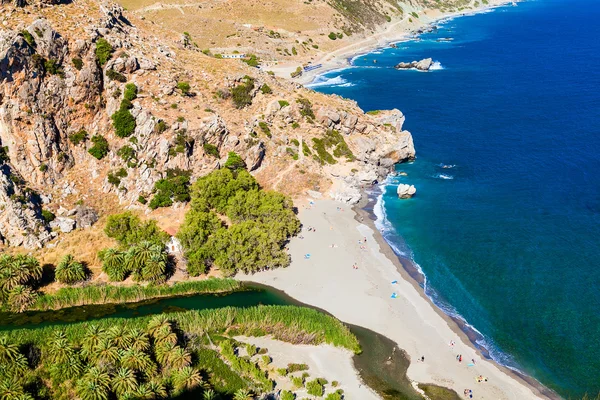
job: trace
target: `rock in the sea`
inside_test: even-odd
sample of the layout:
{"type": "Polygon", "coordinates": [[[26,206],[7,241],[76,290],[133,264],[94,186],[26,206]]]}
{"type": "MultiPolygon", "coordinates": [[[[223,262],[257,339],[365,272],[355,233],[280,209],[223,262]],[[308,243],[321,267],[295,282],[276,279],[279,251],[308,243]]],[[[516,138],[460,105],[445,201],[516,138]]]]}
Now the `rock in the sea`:
{"type": "Polygon", "coordinates": [[[394,67],[397,69],[416,69],[420,71],[429,71],[433,63],[432,57],[418,61],[413,61],[409,63],[405,62],[401,62],[394,67]]]}
{"type": "Polygon", "coordinates": [[[413,197],[416,192],[416,189],[414,185],[402,184],[401,183],[398,187],[397,192],[399,198],[403,199],[407,199],[413,197]]]}

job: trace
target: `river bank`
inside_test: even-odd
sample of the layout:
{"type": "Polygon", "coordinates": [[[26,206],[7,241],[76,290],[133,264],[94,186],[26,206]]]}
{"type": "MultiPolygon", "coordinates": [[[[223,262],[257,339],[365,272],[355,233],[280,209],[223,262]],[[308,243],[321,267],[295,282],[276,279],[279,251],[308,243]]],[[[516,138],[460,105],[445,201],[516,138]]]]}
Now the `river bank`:
{"type": "MultiPolygon", "coordinates": [[[[476,8],[449,13],[442,12],[436,9],[422,10],[418,19],[413,19],[410,14],[363,39],[328,53],[312,63],[314,65],[322,65],[320,68],[305,72],[299,77],[294,80],[304,85],[310,86],[318,77],[335,70],[345,69],[352,66],[352,59],[360,55],[369,53],[375,50],[386,47],[393,43],[410,40],[423,31],[441,21],[452,18],[480,13],[498,7],[515,2],[507,0],[489,0],[486,5],[482,3],[476,8]]],[[[288,78],[290,68],[282,68],[282,76],[288,78]]],[[[273,68],[275,73],[279,72],[277,68],[273,68]]]]}
{"type": "Polygon", "coordinates": [[[472,389],[475,398],[512,399],[546,398],[539,390],[487,359],[472,346],[467,336],[425,297],[417,283],[409,277],[393,252],[376,229],[367,214],[359,215],[339,203],[327,200],[309,201],[305,200],[300,203],[299,215],[304,227],[302,234],[291,241],[289,246],[292,259],[290,267],[242,277],[244,279],[272,286],[305,303],[323,309],[345,322],[365,327],[393,339],[412,361],[407,372],[409,379],[421,383],[431,383],[450,388],[461,394],[466,389],[472,389]],[[475,380],[479,375],[487,377],[488,381],[479,383],[475,380]],[[456,359],[461,354],[462,362],[456,359]]]}

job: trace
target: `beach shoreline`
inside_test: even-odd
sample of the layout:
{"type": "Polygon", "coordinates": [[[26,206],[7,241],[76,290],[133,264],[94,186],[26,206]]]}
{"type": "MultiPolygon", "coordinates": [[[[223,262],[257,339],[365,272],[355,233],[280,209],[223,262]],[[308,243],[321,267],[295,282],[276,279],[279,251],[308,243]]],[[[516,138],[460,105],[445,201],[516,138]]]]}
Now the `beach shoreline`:
{"type": "MultiPolygon", "coordinates": [[[[449,315],[430,298],[425,291],[424,284],[425,277],[421,269],[417,267],[414,261],[397,253],[376,225],[379,218],[375,213],[374,209],[380,199],[375,196],[371,196],[363,189],[361,200],[353,207],[356,221],[367,225],[375,232],[374,236],[384,253],[396,267],[404,279],[411,283],[415,290],[434,307],[438,314],[448,323],[449,327],[464,339],[465,343],[470,343],[474,350],[517,380],[523,382],[546,399],[562,399],[559,395],[532,377],[520,371],[500,363],[491,357],[487,348],[477,343],[476,340],[483,337],[480,333],[471,327],[466,320],[460,317],[449,315]]],[[[385,183],[380,183],[377,189],[383,191],[385,183]]]]}
{"type": "Polygon", "coordinates": [[[303,230],[299,236],[291,240],[289,246],[292,262],[288,268],[266,271],[251,275],[238,275],[239,279],[271,286],[299,301],[324,310],[346,323],[364,327],[387,337],[405,351],[411,361],[406,375],[413,382],[443,386],[462,394],[465,389],[473,389],[475,399],[527,399],[554,398],[543,393],[543,389],[526,381],[507,368],[485,358],[472,344],[467,336],[456,323],[433,304],[414,279],[410,277],[391,248],[376,228],[368,213],[359,206],[353,210],[346,205],[332,200],[296,199],[303,230]],[[477,376],[485,376],[489,380],[484,383],[477,383],[477,376]]]}
{"type": "MultiPolygon", "coordinates": [[[[425,29],[446,20],[478,14],[513,3],[517,3],[523,0],[489,0],[487,4],[482,4],[474,9],[450,13],[443,13],[438,10],[427,10],[419,19],[417,24],[409,23],[410,15],[405,16],[402,20],[397,21],[387,26],[382,30],[366,37],[364,39],[335,50],[326,54],[318,60],[314,61],[313,65],[322,64],[320,68],[306,72],[299,77],[292,80],[308,87],[320,77],[331,72],[352,67],[352,60],[358,57],[389,46],[394,43],[412,40],[425,29]]],[[[287,74],[283,75],[288,78],[287,74]]]]}

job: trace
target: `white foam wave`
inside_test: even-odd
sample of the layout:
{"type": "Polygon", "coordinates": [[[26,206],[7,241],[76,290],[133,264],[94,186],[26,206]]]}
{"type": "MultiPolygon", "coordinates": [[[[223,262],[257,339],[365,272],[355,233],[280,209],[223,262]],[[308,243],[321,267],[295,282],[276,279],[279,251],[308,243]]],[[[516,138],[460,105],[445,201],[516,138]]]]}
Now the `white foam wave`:
{"type": "Polygon", "coordinates": [[[436,70],[443,70],[444,68],[440,62],[438,61],[434,61],[430,68],[431,71],[436,70]]]}
{"type": "Polygon", "coordinates": [[[438,165],[438,166],[444,169],[450,169],[456,167],[456,165],[446,164],[441,163],[439,164],[438,165]]]}
{"type": "Polygon", "coordinates": [[[440,174],[435,175],[434,177],[439,179],[450,180],[454,179],[454,177],[450,175],[440,173],[440,174]]]}
{"type": "Polygon", "coordinates": [[[319,76],[311,83],[305,86],[310,88],[321,87],[350,87],[356,85],[349,82],[345,79],[340,76],[335,76],[337,77],[330,78],[323,76],[319,76]]]}

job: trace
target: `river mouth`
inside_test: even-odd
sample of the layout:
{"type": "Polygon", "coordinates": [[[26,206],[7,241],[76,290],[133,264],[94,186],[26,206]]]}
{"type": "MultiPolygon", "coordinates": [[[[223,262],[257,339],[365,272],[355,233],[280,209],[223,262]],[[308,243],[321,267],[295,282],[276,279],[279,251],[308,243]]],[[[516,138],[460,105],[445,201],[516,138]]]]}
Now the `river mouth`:
{"type": "MultiPolygon", "coordinates": [[[[214,309],[228,307],[252,307],[262,305],[286,305],[312,308],[327,314],[325,311],[302,303],[271,287],[253,283],[244,283],[244,290],[227,293],[175,296],[131,303],[75,306],[58,310],[38,311],[31,311],[19,314],[0,312],[0,332],[16,329],[33,329],[49,326],[60,326],[79,322],[109,318],[131,318],[180,311],[214,309]]],[[[406,374],[410,361],[403,350],[399,349],[395,343],[384,336],[365,328],[346,324],[359,341],[362,349],[369,349],[353,357],[353,362],[363,382],[386,400],[410,400],[423,398],[414,390],[406,374]]]]}

